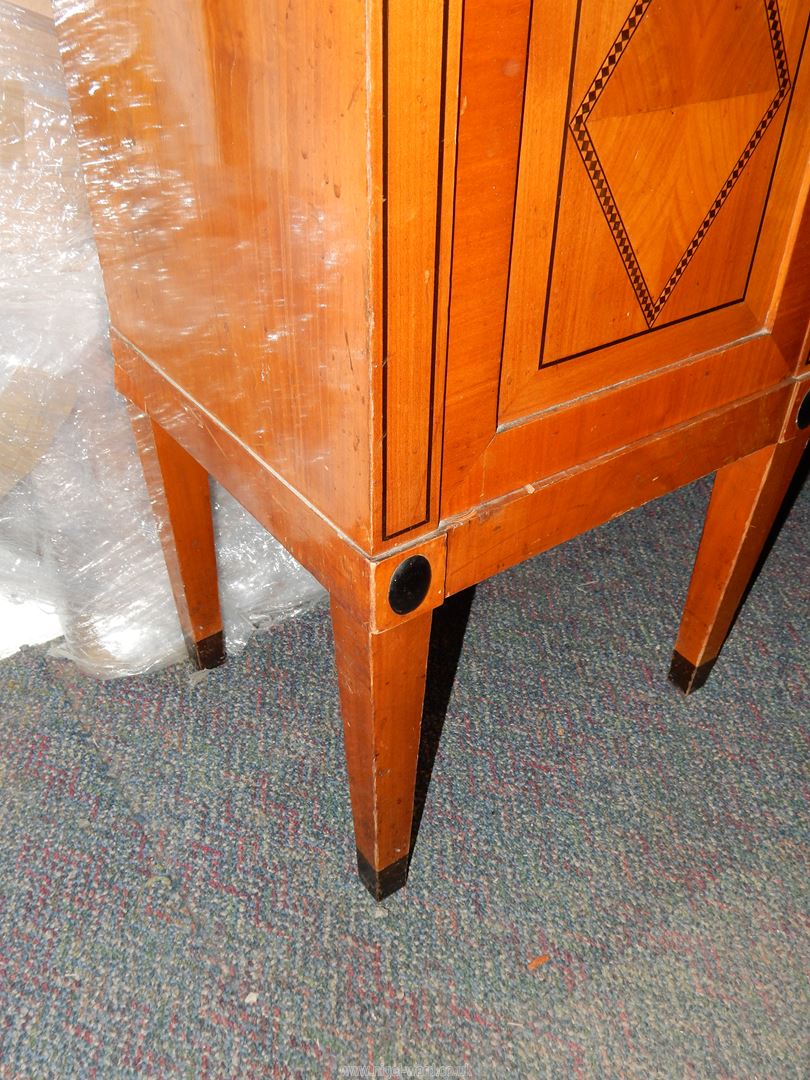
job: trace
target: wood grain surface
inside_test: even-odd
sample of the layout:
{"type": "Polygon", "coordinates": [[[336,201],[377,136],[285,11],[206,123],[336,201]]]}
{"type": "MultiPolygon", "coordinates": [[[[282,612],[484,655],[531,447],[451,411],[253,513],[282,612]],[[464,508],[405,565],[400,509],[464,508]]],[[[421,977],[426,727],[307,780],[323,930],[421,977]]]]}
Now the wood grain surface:
{"type": "Polygon", "coordinates": [[[716,655],[805,437],[795,420],[809,384],[810,300],[808,0],[346,0],[340,4],[274,0],[94,0],[92,9],[57,0],[58,24],[111,310],[118,388],[149,416],[163,452],[167,502],[189,476],[194,494],[170,556],[199,549],[206,557],[180,559],[180,599],[203,613],[215,592],[201,580],[212,571],[200,476],[214,474],[330,591],[360,872],[376,897],[405,883],[431,611],[446,597],[709,472],[720,470],[678,647],[689,670],[716,655]],[[410,555],[424,556],[432,571],[426,596],[402,616],[388,600],[392,576],[410,555]]]}

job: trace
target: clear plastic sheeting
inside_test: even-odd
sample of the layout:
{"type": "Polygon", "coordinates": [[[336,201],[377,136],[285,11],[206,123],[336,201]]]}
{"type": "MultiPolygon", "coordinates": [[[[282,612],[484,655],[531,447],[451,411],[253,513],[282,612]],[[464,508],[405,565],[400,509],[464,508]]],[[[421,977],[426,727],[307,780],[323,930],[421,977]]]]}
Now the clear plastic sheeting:
{"type": "MultiPolygon", "coordinates": [[[[0,0],[0,594],[19,602],[34,600],[58,611],[64,635],[53,651],[74,661],[88,674],[111,677],[146,671],[184,658],[185,650],[156,527],[125,404],[113,389],[105,300],[53,27],[50,20],[0,0]]],[[[316,602],[323,594],[319,586],[228,494],[213,486],[221,599],[229,652],[244,646],[254,627],[316,602]]]]}

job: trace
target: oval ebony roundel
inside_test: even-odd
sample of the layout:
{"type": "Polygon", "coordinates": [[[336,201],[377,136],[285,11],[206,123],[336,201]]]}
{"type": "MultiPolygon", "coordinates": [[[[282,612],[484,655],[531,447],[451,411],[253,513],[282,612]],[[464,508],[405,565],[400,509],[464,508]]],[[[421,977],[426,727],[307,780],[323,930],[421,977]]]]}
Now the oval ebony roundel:
{"type": "Polygon", "coordinates": [[[424,556],[416,555],[405,559],[395,571],[391,579],[389,590],[389,603],[395,613],[402,615],[412,612],[420,605],[427,595],[432,576],[430,564],[424,556]]]}

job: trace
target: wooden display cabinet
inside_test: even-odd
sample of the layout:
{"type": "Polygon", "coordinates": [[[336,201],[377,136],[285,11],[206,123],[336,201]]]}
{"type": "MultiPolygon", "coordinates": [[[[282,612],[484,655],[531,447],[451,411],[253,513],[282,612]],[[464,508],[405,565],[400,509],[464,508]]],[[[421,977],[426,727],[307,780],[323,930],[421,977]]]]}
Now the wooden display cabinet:
{"type": "Polygon", "coordinates": [[[110,307],[117,385],[142,416],[136,419],[184,627],[199,664],[213,665],[224,656],[207,481],[214,475],[329,590],[360,874],[377,899],[405,882],[431,615],[446,597],[704,474],[718,471],[671,672],[686,692],[703,682],[718,653],[805,443],[810,425],[808,150],[807,0],[85,0],[57,0],[58,26],[110,307]]]}

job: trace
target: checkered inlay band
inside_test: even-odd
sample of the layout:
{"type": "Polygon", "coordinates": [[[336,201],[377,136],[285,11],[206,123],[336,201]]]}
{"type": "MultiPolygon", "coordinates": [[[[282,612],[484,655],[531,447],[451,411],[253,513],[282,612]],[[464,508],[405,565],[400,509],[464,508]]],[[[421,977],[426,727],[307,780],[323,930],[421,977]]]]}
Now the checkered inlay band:
{"type": "Polygon", "coordinates": [[[581,103],[570,120],[569,126],[635,293],[648,325],[652,327],[746,166],[789,91],[791,83],[777,0],[764,0],[777,77],[777,92],[764,114],[658,297],[653,296],[647,284],[587,126],[588,119],[640,23],[653,0],[639,0],[633,7],[581,103]]]}

